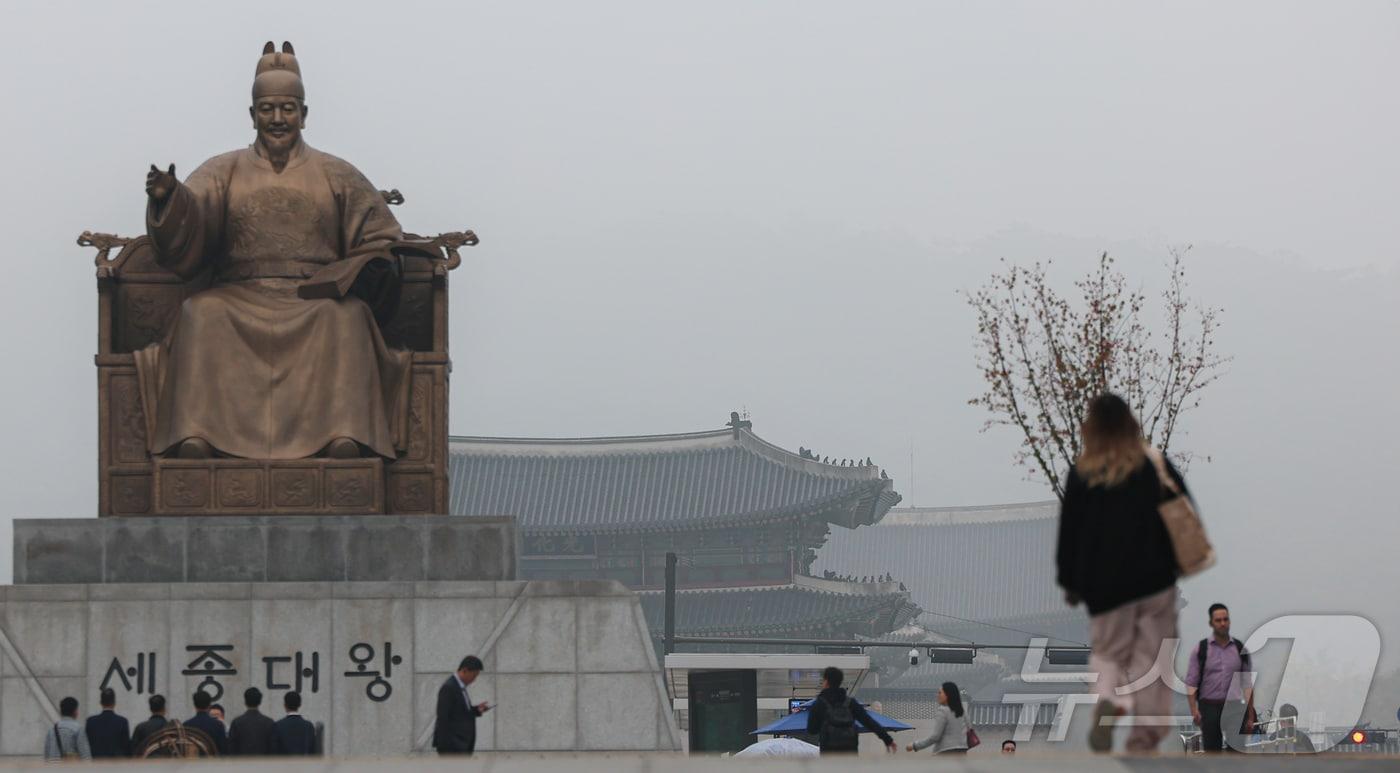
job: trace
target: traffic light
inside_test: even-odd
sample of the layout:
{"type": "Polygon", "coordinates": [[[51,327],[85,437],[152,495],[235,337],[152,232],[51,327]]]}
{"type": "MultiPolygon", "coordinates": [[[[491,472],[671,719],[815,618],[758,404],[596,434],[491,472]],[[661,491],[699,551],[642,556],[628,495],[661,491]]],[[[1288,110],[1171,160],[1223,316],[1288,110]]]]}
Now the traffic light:
{"type": "Polygon", "coordinates": [[[1346,740],[1355,745],[1380,744],[1385,742],[1387,734],[1385,730],[1381,730],[1362,728],[1356,728],[1348,734],[1346,740]]]}

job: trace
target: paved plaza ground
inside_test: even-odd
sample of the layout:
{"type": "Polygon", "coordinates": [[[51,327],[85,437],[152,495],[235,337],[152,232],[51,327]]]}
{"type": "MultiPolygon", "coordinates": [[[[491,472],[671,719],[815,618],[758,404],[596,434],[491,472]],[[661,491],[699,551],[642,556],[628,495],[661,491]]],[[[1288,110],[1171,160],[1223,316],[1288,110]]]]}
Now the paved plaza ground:
{"type": "MultiPolygon", "coordinates": [[[[1278,770],[1317,771],[1324,773],[1369,773],[1373,771],[1400,771],[1400,757],[1371,757],[1347,754],[1316,757],[1166,756],[1151,758],[1107,757],[1083,755],[1021,755],[1014,758],[976,754],[963,759],[935,759],[928,755],[903,755],[887,758],[863,755],[857,759],[833,759],[813,761],[776,759],[760,760],[736,760],[713,757],[687,757],[671,754],[628,755],[594,754],[504,754],[480,756],[469,760],[445,760],[434,757],[364,759],[254,760],[165,761],[80,764],[83,770],[117,773],[150,770],[166,773],[216,773],[260,770],[299,771],[326,773],[378,773],[382,771],[410,770],[425,773],[614,773],[716,773],[720,771],[783,771],[793,773],[843,773],[848,771],[878,769],[884,773],[928,773],[932,771],[975,771],[979,773],[997,773],[1001,771],[1036,771],[1040,773],[1166,773],[1170,771],[1195,771],[1249,773],[1278,770]]],[[[51,771],[55,768],[37,762],[0,765],[3,771],[51,771]]]]}

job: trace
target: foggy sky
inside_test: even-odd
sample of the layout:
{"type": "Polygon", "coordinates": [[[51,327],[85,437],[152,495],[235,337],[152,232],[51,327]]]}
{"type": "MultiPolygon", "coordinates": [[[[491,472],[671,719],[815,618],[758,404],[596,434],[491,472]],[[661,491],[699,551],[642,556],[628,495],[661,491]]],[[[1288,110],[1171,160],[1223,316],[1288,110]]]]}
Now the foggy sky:
{"type": "Polygon", "coordinates": [[[0,577],[10,572],[10,517],[95,515],[95,292],[91,252],[73,245],[82,229],[140,234],[147,164],[174,162],[182,179],[206,158],[252,141],[247,105],[253,67],[265,39],[295,43],[310,103],[307,142],[355,163],[378,187],[402,189],[408,202],[395,211],[407,230],[427,233],[473,227],[483,239],[452,277],[452,432],[471,435],[574,436],[696,431],[721,426],[731,410],[748,410],[759,435],[787,448],[876,460],[915,506],[1045,500],[1049,490],[1010,464],[1018,438],[1009,431],[978,432],[985,417],[966,402],[981,390],[972,357],[973,315],[956,291],[976,287],[1002,259],[1054,261],[1063,284],[1107,249],[1148,292],[1160,290],[1170,245],[1194,244],[1188,268],[1195,296],[1225,309],[1218,345],[1235,361],[1184,424],[1179,446],[1205,456],[1188,475],[1223,563],[1185,586],[1184,636],[1205,635],[1205,606],[1227,600],[1240,634],[1282,612],[1357,611],[1379,622],[1392,668],[1400,635],[1396,473],[1396,353],[1400,168],[1397,138],[1400,3],[1253,3],[461,3],[6,3],[10,37],[0,51],[6,117],[2,219],[10,250],[1,322],[10,342],[4,379],[0,577]]]}

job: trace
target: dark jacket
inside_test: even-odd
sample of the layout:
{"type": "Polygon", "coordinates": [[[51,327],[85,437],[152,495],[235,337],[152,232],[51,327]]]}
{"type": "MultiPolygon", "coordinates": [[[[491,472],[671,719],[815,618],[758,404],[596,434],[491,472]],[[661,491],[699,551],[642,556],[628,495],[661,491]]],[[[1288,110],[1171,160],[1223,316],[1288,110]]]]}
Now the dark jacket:
{"type": "Polygon", "coordinates": [[[224,725],[206,712],[197,712],[194,716],[185,722],[185,726],[203,731],[212,738],[219,754],[222,755],[227,753],[227,737],[224,725]]]}
{"type": "MultiPolygon", "coordinates": [[[[807,731],[809,735],[816,736],[819,742],[828,707],[832,705],[838,705],[848,699],[845,688],[824,688],[808,710],[807,731]]],[[[871,718],[865,708],[857,701],[851,698],[851,713],[856,722],[873,732],[887,745],[894,744],[893,738],[876,722],[871,718]]],[[[821,753],[836,752],[856,752],[857,748],[829,748],[821,745],[821,753]]]]}
{"type": "Polygon", "coordinates": [[[289,715],[275,722],[272,732],[271,753],[275,755],[316,755],[318,751],[315,725],[299,715],[289,715]]]}
{"type": "Polygon", "coordinates": [[[138,754],[142,746],[148,738],[167,724],[166,717],[159,715],[153,715],[148,719],[137,724],[133,731],[130,744],[133,755],[138,754]]]}
{"type": "Polygon", "coordinates": [[[109,709],[105,709],[100,713],[89,717],[86,721],[85,730],[93,757],[131,757],[130,730],[128,720],[109,709]]]}
{"type": "Polygon", "coordinates": [[[433,738],[433,746],[441,754],[471,754],[474,750],[476,735],[476,718],[481,714],[475,707],[468,704],[455,674],[448,677],[439,689],[436,706],[436,720],[433,738]]]}
{"type": "MultiPolygon", "coordinates": [[[[1140,467],[1119,485],[1113,487],[1089,486],[1072,466],[1068,472],[1061,510],[1056,560],[1058,585],[1083,599],[1091,616],[1162,591],[1176,584],[1178,569],[1170,538],[1156,507],[1172,495],[1161,486],[1152,462],[1145,459],[1140,467]]],[[[1188,492],[1183,478],[1168,459],[1167,468],[1183,492],[1188,492]]]]}
{"type": "Polygon", "coordinates": [[[228,754],[239,756],[260,756],[272,754],[272,738],[275,721],[254,708],[250,708],[243,714],[232,721],[229,728],[227,744],[228,754]]]}

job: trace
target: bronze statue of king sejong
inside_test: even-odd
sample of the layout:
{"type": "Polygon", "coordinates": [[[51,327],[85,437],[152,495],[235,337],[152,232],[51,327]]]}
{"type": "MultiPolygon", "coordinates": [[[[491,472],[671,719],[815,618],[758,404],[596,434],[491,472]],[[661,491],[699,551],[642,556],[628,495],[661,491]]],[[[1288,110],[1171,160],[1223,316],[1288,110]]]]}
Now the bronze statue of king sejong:
{"type": "Polygon", "coordinates": [[[308,112],[299,64],[289,43],[278,52],[269,42],[256,66],[250,113],[257,136],[252,146],[209,158],[181,184],[171,163],[164,171],[153,165],[147,176],[147,232],[158,263],[186,280],[207,275],[209,286],[184,300],[163,339],[135,353],[135,362],[150,454],[191,459],[225,456],[276,460],[320,456],[342,458],[375,455],[392,459],[405,447],[411,354],[387,347],[377,322],[390,318],[398,301],[400,261],[405,237],[381,194],[352,164],[308,146],[302,137],[308,112]]]}

